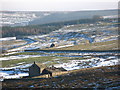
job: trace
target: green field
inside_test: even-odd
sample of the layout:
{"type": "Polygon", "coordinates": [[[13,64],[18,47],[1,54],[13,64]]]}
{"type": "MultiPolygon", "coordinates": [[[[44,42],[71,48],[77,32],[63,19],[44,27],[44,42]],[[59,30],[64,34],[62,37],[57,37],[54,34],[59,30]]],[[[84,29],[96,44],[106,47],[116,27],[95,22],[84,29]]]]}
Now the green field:
{"type": "MultiPolygon", "coordinates": [[[[34,57],[23,59],[7,60],[8,61],[0,61],[1,64],[2,62],[2,66],[0,67],[6,67],[17,66],[15,65],[22,62],[29,63],[33,63],[34,61],[39,64],[41,64],[48,61],[50,62],[45,64],[47,66],[48,66],[56,64],[58,64],[57,60],[58,61],[59,61],[63,63],[68,62],[70,60],[77,60],[86,59],[83,57],[62,57],[48,56],[42,56],[40,57],[34,57]]],[[[25,54],[25,53],[24,52],[24,54],[25,54]]]]}
{"type": "Polygon", "coordinates": [[[14,66],[18,63],[24,62],[29,63],[33,63],[34,61],[38,63],[42,63],[48,61],[53,61],[51,60],[55,57],[34,57],[32,58],[20,59],[12,60],[2,61],[2,67],[10,67],[12,64],[14,66]]]}

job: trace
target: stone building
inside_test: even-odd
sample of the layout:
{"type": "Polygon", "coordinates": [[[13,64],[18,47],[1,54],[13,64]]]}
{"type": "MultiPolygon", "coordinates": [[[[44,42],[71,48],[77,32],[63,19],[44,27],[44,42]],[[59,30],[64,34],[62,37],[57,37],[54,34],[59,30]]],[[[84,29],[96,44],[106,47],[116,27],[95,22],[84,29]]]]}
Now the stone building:
{"type": "Polygon", "coordinates": [[[45,75],[43,74],[48,74],[48,78],[51,77],[52,77],[52,72],[46,69],[43,69],[42,74],[45,75]]]}
{"type": "Polygon", "coordinates": [[[29,67],[29,76],[31,77],[35,76],[39,76],[40,74],[40,68],[34,61],[34,65],[33,63],[32,66],[29,67]]]}
{"type": "Polygon", "coordinates": [[[55,44],[53,42],[50,46],[50,48],[55,47],[55,44]]]}

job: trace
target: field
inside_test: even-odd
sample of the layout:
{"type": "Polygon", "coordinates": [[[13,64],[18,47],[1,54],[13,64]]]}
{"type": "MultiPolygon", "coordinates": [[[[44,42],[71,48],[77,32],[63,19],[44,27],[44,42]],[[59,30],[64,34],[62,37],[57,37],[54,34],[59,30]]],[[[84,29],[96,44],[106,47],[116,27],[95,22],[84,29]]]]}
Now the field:
{"type": "MultiPolygon", "coordinates": [[[[26,58],[26,59],[14,59],[14,60],[0,61],[0,63],[2,63],[2,67],[11,67],[11,66],[16,66],[16,64],[24,62],[27,64],[27,63],[33,63],[34,61],[38,63],[44,63],[49,61],[50,62],[45,64],[47,66],[49,66],[49,65],[59,64],[57,63],[57,59],[60,60],[62,63],[68,62],[68,60],[74,60],[74,59],[77,59],[80,60],[80,59],[86,59],[82,57],[78,57],[78,58],[74,57],[69,58],[69,57],[41,56],[41,57],[31,57],[31,58],[26,58]]],[[[26,53],[22,53],[23,54],[26,55],[26,53]]],[[[39,53],[36,53],[36,54],[39,54],[39,53]]],[[[31,54],[33,54],[32,52],[31,54]]],[[[27,53],[28,54],[28,53],[27,53]]],[[[30,53],[29,53],[30,54],[30,53]]]]}
{"type": "Polygon", "coordinates": [[[29,58],[17,60],[18,59],[14,60],[2,61],[2,67],[9,67],[13,65],[14,66],[18,63],[24,62],[29,63],[33,63],[35,61],[39,63],[42,63],[47,61],[51,61],[52,59],[53,58],[55,57],[33,57],[35,58],[29,58]]]}
{"type": "Polygon", "coordinates": [[[25,45],[27,42],[23,40],[12,40],[8,41],[0,41],[1,46],[0,47],[1,48],[4,50],[12,49],[13,48],[23,45],[25,45]]]}
{"type": "Polygon", "coordinates": [[[44,49],[47,50],[118,50],[119,49],[118,46],[118,42],[119,44],[118,40],[114,40],[112,41],[103,42],[91,43],[83,44],[71,46],[70,47],[60,48],[52,47],[54,48],[44,49]]]}

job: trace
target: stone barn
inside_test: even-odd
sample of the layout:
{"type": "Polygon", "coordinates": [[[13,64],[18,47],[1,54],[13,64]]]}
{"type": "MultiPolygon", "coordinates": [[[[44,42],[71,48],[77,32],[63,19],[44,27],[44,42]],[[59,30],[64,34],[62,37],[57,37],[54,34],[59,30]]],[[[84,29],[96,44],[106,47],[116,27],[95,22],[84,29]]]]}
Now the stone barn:
{"type": "Polygon", "coordinates": [[[29,76],[31,77],[35,76],[39,76],[40,74],[40,68],[34,61],[34,65],[33,63],[29,68],[29,76]]]}
{"type": "Polygon", "coordinates": [[[42,75],[47,74],[48,74],[48,78],[51,77],[52,77],[52,72],[46,69],[43,69],[42,74],[42,75]]]}
{"type": "Polygon", "coordinates": [[[42,75],[48,75],[48,79],[50,77],[52,77],[53,73],[58,73],[62,71],[68,71],[66,70],[65,69],[61,67],[62,68],[57,68],[52,65],[52,67],[48,67],[44,68],[41,74],[42,75]]]}
{"type": "Polygon", "coordinates": [[[53,42],[50,46],[50,48],[55,47],[55,44],[53,42]]]}

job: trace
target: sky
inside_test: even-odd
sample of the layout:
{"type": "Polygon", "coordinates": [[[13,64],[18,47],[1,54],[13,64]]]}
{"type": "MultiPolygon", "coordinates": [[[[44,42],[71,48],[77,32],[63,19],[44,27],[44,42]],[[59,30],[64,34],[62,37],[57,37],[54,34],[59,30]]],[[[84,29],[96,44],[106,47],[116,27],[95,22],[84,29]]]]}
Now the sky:
{"type": "Polygon", "coordinates": [[[74,11],[89,10],[101,10],[112,9],[116,9],[118,8],[118,4],[119,0],[0,0],[0,11],[74,11]]]}

